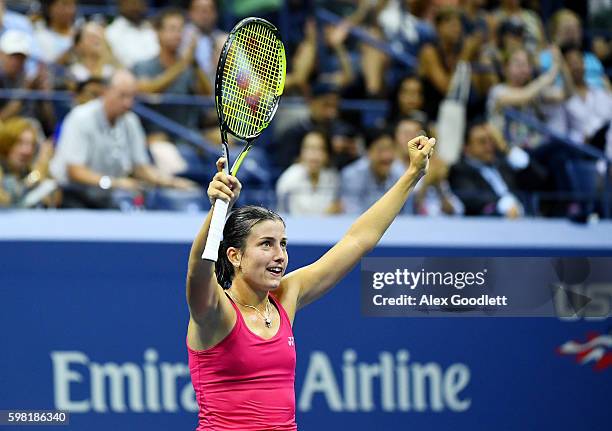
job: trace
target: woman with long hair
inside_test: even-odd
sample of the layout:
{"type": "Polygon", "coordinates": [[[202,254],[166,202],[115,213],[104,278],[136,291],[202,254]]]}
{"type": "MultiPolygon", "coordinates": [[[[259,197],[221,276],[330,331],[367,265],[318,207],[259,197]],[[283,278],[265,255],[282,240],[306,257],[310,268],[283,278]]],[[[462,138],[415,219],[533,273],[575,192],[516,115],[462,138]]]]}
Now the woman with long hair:
{"type": "MultiPolygon", "coordinates": [[[[285,274],[288,260],[285,224],[280,216],[265,208],[249,206],[232,211],[225,225],[216,263],[201,259],[209,229],[212,211],[208,215],[191,248],[186,285],[186,293],[190,314],[187,338],[190,371],[200,410],[198,430],[210,429],[225,430],[296,430],[294,385],[296,356],[292,325],[297,311],[325,294],[360,261],[361,257],[373,249],[400,211],[416,183],[425,174],[436,140],[420,136],[407,143],[410,156],[410,166],[390,190],[362,215],[356,221],[340,241],[313,264],[285,274]]],[[[222,199],[232,205],[240,194],[241,186],[236,178],[223,173],[224,159],[217,161],[218,172],[209,185],[208,195],[211,200],[222,199]]]]}

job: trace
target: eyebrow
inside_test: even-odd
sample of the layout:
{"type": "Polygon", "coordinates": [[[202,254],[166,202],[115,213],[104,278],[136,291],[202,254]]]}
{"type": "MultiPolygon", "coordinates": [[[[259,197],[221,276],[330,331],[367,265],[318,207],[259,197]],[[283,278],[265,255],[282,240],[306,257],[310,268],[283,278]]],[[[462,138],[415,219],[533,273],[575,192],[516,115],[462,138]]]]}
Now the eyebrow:
{"type": "MultiPolygon", "coordinates": [[[[267,237],[260,237],[259,240],[273,240],[273,241],[277,239],[273,237],[265,236],[267,237]]],[[[281,238],[281,241],[287,241],[287,239],[288,238],[285,237],[281,238]]]]}

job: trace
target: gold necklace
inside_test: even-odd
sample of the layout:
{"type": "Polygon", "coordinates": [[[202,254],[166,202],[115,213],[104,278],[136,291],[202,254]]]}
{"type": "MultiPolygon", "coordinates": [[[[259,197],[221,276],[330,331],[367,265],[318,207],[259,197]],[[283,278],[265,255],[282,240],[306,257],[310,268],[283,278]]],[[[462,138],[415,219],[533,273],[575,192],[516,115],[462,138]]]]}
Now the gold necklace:
{"type": "Polygon", "coordinates": [[[265,315],[258,309],[254,306],[246,304],[244,304],[236,299],[234,295],[228,289],[227,292],[232,299],[238,304],[244,307],[252,308],[261,316],[264,321],[266,327],[270,329],[272,322],[271,315],[269,307],[269,300],[266,296],[265,315]]]}

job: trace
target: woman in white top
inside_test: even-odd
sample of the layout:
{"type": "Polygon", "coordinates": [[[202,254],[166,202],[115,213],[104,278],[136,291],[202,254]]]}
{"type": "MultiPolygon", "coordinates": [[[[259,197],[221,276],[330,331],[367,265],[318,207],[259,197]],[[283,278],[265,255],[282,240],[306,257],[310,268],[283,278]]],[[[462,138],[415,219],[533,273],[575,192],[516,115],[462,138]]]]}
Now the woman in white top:
{"type": "Polygon", "coordinates": [[[71,79],[77,83],[86,81],[92,78],[99,78],[107,80],[111,79],[114,72],[118,66],[118,62],[113,57],[105,39],[104,28],[98,23],[91,21],[83,25],[76,34],[72,61],[69,67],[69,74],[71,79]]]}
{"type": "Polygon", "coordinates": [[[328,138],[322,131],[311,131],[302,138],[299,160],[283,172],[277,183],[276,189],[279,211],[295,215],[316,215],[331,214],[340,212],[339,196],[340,180],[337,171],[329,166],[330,152],[328,138]]]}

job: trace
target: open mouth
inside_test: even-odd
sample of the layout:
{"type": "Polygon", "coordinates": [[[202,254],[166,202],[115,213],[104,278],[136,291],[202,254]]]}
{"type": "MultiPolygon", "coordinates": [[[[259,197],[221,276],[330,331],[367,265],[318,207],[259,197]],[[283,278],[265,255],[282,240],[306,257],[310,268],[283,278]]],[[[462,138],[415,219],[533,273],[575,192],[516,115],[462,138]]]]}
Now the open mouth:
{"type": "Polygon", "coordinates": [[[271,267],[267,268],[267,271],[275,276],[281,276],[283,272],[283,271],[282,267],[271,267]]]}

